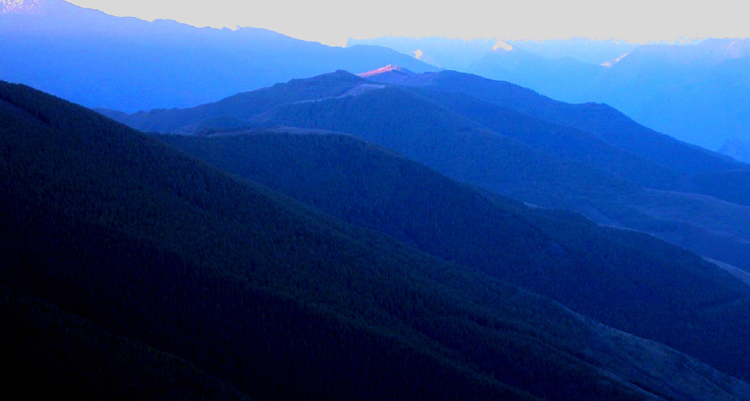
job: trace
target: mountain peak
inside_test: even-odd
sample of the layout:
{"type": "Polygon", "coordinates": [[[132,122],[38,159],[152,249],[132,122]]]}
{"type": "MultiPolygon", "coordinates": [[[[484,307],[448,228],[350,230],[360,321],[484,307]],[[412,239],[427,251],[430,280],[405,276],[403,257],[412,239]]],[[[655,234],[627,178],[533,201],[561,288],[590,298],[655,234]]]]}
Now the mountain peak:
{"type": "Polygon", "coordinates": [[[383,67],[370,71],[364,73],[358,74],[361,77],[365,78],[381,74],[392,72],[396,72],[405,74],[410,75],[414,75],[414,73],[409,70],[396,65],[389,64],[383,67]]]}

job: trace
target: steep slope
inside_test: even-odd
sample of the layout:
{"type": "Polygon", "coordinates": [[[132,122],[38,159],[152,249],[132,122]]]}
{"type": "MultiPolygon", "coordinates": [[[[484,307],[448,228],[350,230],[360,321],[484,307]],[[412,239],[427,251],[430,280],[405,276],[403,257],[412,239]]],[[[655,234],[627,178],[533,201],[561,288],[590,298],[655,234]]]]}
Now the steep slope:
{"type": "Polygon", "coordinates": [[[568,99],[579,96],[579,92],[590,86],[606,69],[599,65],[586,63],[570,57],[550,58],[543,57],[509,45],[505,48],[494,49],[472,63],[463,71],[489,78],[495,80],[507,81],[524,87],[528,87],[545,94],[556,99],[568,99]]]}
{"type": "Polygon", "coordinates": [[[610,104],[641,123],[685,141],[711,149],[718,149],[727,139],[736,136],[746,139],[750,121],[746,112],[750,90],[748,83],[750,64],[750,38],[737,39],[710,39],[698,44],[685,46],[667,45],[647,45],[639,47],[615,64],[593,85],[583,94],[584,98],[610,104]]]}
{"type": "MultiPolygon", "coordinates": [[[[249,182],[226,175],[94,113],[24,87],[0,84],[1,194],[3,200],[0,283],[26,296],[33,296],[121,336],[173,354],[258,399],[536,399],[648,399],[699,400],[710,394],[717,399],[744,398],[750,391],[747,384],[721,374],[673,350],[600,326],[548,300],[500,283],[486,276],[417,252],[370,231],[353,228],[249,182]],[[638,365],[638,359],[663,363],[638,365]]],[[[37,308],[24,308],[21,319],[41,319],[37,308]]],[[[41,334],[40,344],[50,344],[54,339],[41,334]]],[[[85,370],[79,380],[91,380],[92,371],[85,370]]],[[[78,352],[77,346],[62,345],[65,351],[78,352]]]]}
{"type": "MultiPolygon", "coordinates": [[[[542,57],[522,57],[518,55],[490,53],[479,59],[466,71],[492,79],[506,80],[541,92],[556,99],[571,102],[601,102],[611,105],[640,123],[686,142],[710,149],[718,149],[724,141],[736,135],[746,139],[750,121],[744,111],[747,107],[748,89],[748,68],[750,60],[750,41],[746,38],[719,38],[680,44],[670,43],[655,43],[643,45],[620,52],[604,67],[568,63],[569,69],[561,68],[542,57]]],[[[525,47],[519,44],[520,48],[536,55],[543,54],[533,46],[525,47]]]]}
{"type": "Polygon", "coordinates": [[[128,398],[144,400],[204,400],[219,399],[250,400],[250,398],[204,372],[185,360],[124,337],[116,335],[89,321],[40,300],[25,296],[0,285],[0,319],[4,326],[4,342],[13,345],[3,348],[3,361],[14,369],[6,374],[5,389],[19,395],[44,398],[57,396],[62,392],[78,399],[121,399],[128,398]],[[31,386],[29,379],[35,380],[31,386]]]}
{"type": "MultiPolygon", "coordinates": [[[[399,81],[400,85],[410,85],[450,92],[461,92],[498,106],[517,111],[552,122],[569,126],[595,134],[613,145],[681,173],[688,174],[744,169],[749,167],[710,151],[682,142],[638,124],[616,110],[606,105],[598,104],[571,104],[553,100],[527,89],[506,82],[496,81],[469,74],[465,74],[452,71],[444,71],[439,73],[425,74],[419,78],[413,78],[411,83],[399,81]]],[[[371,80],[388,83],[389,77],[385,74],[368,78],[371,80]]]]}
{"type": "Polygon", "coordinates": [[[739,204],[750,206],[750,180],[734,180],[738,176],[750,175],[750,166],[655,132],[634,122],[609,106],[594,104],[574,105],[555,101],[509,83],[488,80],[477,76],[447,71],[441,73],[412,75],[404,77],[390,73],[367,77],[372,81],[417,87],[424,91],[424,95],[444,106],[461,113],[504,134],[553,154],[586,162],[601,169],[632,180],[649,188],[701,193],[739,204]],[[541,120],[545,120],[553,125],[512,114],[508,110],[514,110],[541,120]],[[457,92],[468,96],[450,96],[457,92]]]}
{"type": "Polygon", "coordinates": [[[632,228],[657,234],[678,244],[702,252],[706,256],[750,270],[746,257],[750,248],[750,238],[745,226],[737,221],[750,221],[750,207],[677,192],[647,191],[630,181],[606,173],[583,163],[559,158],[511,139],[435,104],[430,97],[416,96],[395,88],[385,88],[356,96],[285,105],[257,116],[251,121],[257,125],[279,125],[326,129],[354,134],[367,141],[389,148],[455,179],[528,202],[550,207],[569,209],[580,212],[601,223],[632,228]],[[710,243],[724,245],[707,247],[701,245],[710,243]],[[709,208],[710,214],[702,213],[709,208]]]}
{"type": "Polygon", "coordinates": [[[446,92],[429,89],[419,89],[418,93],[441,106],[459,113],[497,132],[550,154],[566,159],[570,159],[585,163],[606,172],[632,181],[646,187],[665,189],[681,189],[685,188],[683,175],[664,166],[613,145],[597,135],[577,128],[573,124],[565,125],[533,117],[521,112],[492,104],[461,92],[446,92]]]}
{"type": "MultiPolygon", "coordinates": [[[[148,22],[132,18],[113,17],[98,11],[80,8],[61,0],[39,0],[28,12],[0,12],[0,33],[6,40],[0,41],[0,48],[4,61],[0,66],[0,79],[31,85],[90,107],[100,107],[130,112],[158,108],[189,107],[216,100],[244,91],[260,88],[291,79],[311,76],[339,69],[363,72],[391,63],[403,65],[414,71],[422,72],[436,69],[412,58],[382,47],[364,46],[337,48],[291,38],[268,30],[252,28],[226,29],[197,28],[167,20],[148,22]]],[[[18,2],[2,6],[4,11],[18,2]]]]}
{"type": "Polygon", "coordinates": [[[454,182],[424,167],[351,137],[322,132],[280,128],[270,131],[208,137],[166,136],[160,139],[219,167],[283,192],[346,221],[383,232],[420,250],[479,270],[484,273],[549,296],[577,311],[624,330],[671,344],[720,366],[745,347],[743,315],[731,305],[735,302],[746,303],[749,289],[698,258],[645,235],[599,227],[575,215],[530,208],[509,199],[489,197],[468,186],[454,182]],[[725,325],[727,320],[740,324],[721,335],[712,328],[725,325]]]}
{"type": "Polygon", "coordinates": [[[423,43],[435,47],[437,42],[451,49],[445,53],[424,49],[426,55],[441,56],[443,65],[451,69],[478,74],[486,78],[509,81],[534,90],[556,99],[569,102],[597,102],[609,104],[644,125],[686,142],[714,150],[733,137],[750,139],[747,135],[750,120],[747,115],[748,81],[750,38],[721,38],[675,43],[653,43],[642,45],[573,39],[553,41],[507,41],[500,50],[489,51],[490,45],[484,44],[484,54],[478,54],[477,46],[482,46],[482,41],[465,42],[441,38],[406,39],[402,38],[381,38],[356,42],[386,46],[410,55],[423,43]]]}
{"type": "Polygon", "coordinates": [[[610,118],[622,115],[598,112],[612,109],[558,103],[517,86],[459,73],[410,74],[400,70],[372,76],[367,81],[342,71],[234,96],[219,102],[185,110],[158,110],[126,116],[111,115],[137,128],[167,132],[211,132],[212,122],[230,120],[232,126],[267,126],[275,124],[349,132],[369,141],[395,150],[452,178],[539,205],[576,210],[601,223],[647,231],[715,259],[749,270],[750,236],[745,226],[736,222],[750,219],[748,183],[742,180],[730,181],[733,175],[744,176],[746,165],[652,132],[626,119],[610,118]],[[491,103],[508,104],[560,121],[552,121],[511,110],[491,103]],[[416,92],[386,85],[394,76],[397,81],[420,86],[416,92]],[[727,200],[731,203],[674,191],[699,192],[727,200]],[[615,139],[632,137],[635,145],[623,148],[615,139]],[[471,90],[478,98],[463,94],[452,96],[448,92],[471,90]],[[576,118],[582,121],[581,128],[572,127],[576,118]],[[437,85],[445,90],[423,92],[437,85]],[[632,148],[649,149],[639,153],[632,148]],[[644,187],[658,189],[645,192],[644,187]]]}
{"type": "Polygon", "coordinates": [[[284,84],[277,84],[270,87],[234,95],[216,102],[185,109],[159,109],[134,113],[129,115],[109,110],[99,110],[105,115],[139,130],[151,132],[180,132],[193,133],[196,126],[216,127],[216,119],[230,119],[236,121],[235,125],[250,124],[249,120],[263,112],[282,105],[343,96],[354,91],[357,87],[368,84],[365,80],[344,71],[321,75],[311,79],[292,80],[284,84]]]}

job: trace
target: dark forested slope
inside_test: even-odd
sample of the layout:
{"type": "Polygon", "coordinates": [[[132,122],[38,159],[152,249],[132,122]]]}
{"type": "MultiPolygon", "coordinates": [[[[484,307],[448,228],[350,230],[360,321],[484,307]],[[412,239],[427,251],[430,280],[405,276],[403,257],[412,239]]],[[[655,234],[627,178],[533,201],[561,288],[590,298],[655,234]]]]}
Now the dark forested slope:
{"type": "MultiPolygon", "coordinates": [[[[528,89],[506,82],[492,80],[473,75],[450,71],[442,71],[437,73],[415,74],[408,80],[399,75],[397,84],[467,94],[476,98],[509,109],[519,111],[534,117],[569,126],[595,134],[613,145],[681,173],[690,174],[749,168],[742,164],[705,149],[697,147],[656,132],[635,122],[611,107],[603,104],[588,103],[584,104],[572,104],[553,100],[528,89]]],[[[370,80],[387,83],[393,79],[387,74],[381,74],[367,78],[370,80]]]]}
{"type": "MultiPolygon", "coordinates": [[[[102,347],[106,360],[137,351],[142,344],[186,361],[164,372],[166,391],[179,398],[176,388],[197,383],[178,367],[190,365],[256,399],[538,399],[563,400],[598,399],[662,399],[683,400],[747,398],[748,386],[670,349],[603,327],[549,300],[503,284],[483,274],[414,251],[372,231],[351,227],[255,184],[232,177],[87,110],[19,85],[0,84],[0,185],[2,229],[0,283],[12,292],[3,307],[4,327],[19,320],[31,322],[32,328],[10,325],[16,339],[29,333],[49,303],[55,324],[74,327],[91,323],[135,345],[123,351],[114,345],[102,347]],[[36,306],[15,308],[22,301],[36,306]]],[[[38,350],[55,349],[74,354],[82,353],[79,330],[64,331],[57,343],[54,329],[46,327],[38,335],[38,350]]],[[[79,382],[91,381],[102,387],[133,366],[127,363],[99,376],[99,362],[82,359],[71,373],[79,382]]],[[[62,355],[34,351],[28,359],[42,363],[66,363],[62,355]]],[[[119,398],[142,398],[128,390],[144,384],[138,378],[120,388],[119,398]]],[[[54,370],[34,377],[39,386],[55,383],[54,370]]],[[[232,390],[208,390],[205,398],[222,398],[232,390]]]]}
{"type": "Polygon", "coordinates": [[[750,266],[750,233],[740,221],[750,221],[750,181],[741,179],[748,174],[747,165],[656,133],[634,123],[612,109],[602,105],[573,105],[557,102],[511,84],[450,72],[417,75],[396,69],[386,73],[369,76],[367,81],[342,71],[234,96],[219,102],[184,110],[156,110],[127,116],[110,114],[136,128],[169,132],[205,133],[228,128],[279,125],[326,129],[350,133],[368,141],[387,147],[453,178],[531,203],[577,211],[600,223],[646,231],[707,256],[749,270],[750,266]],[[387,85],[395,76],[398,83],[420,87],[416,91],[387,85]]]}
{"type": "Polygon", "coordinates": [[[746,347],[743,333],[750,328],[739,305],[749,303],[750,289],[694,255],[644,234],[600,227],[575,214],[528,207],[510,199],[492,196],[466,185],[457,183],[431,170],[378,147],[366,144],[352,137],[318,131],[278,128],[274,130],[206,137],[184,136],[158,136],[164,141],[223,169],[268,186],[354,224],[383,232],[424,252],[474,268],[483,273],[548,296],[579,312],[618,328],[671,345],[733,373],[745,375],[743,353],[750,352],[746,347]]]}

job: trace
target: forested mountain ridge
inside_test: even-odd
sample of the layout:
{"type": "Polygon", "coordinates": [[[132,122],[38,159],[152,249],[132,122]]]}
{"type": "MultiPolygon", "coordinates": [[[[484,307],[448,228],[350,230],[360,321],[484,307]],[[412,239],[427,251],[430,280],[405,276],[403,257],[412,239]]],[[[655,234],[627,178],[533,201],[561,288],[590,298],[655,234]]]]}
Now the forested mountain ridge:
{"type": "Polygon", "coordinates": [[[518,86],[453,72],[414,74],[396,70],[362,79],[342,71],[237,95],[222,101],[190,109],[156,110],[130,115],[108,114],[136,128],[166,132],[203,133],[246,126],[259,127],[274,125],[297,126],[346,132],[396,151],[453,178],[537,205],[575,210],[600,223],[646,231],[714,259],[750,270],[750,231],[737,221],[750,221],[750,185],[748,165],[665,136],[638,125],[606,105],[573,105],[557,102],[518,86]],[[388,85],[393,76],[397,82],[400,86],[388,85]]]}
{"type": "Polygon", "coordinates": [[[476,398],[531,399],[524,391],[551,399],[607,398],[612,399],[697,399],[705,391],[740,398],[747,386],[696,364],[683,374],[696,375],[700,387],[667,390],[657,371],[633,372],[614,362],[598,364],[618,349],[660,350],[658,357],[684,359],[674,352],[621,334],[586,345],[603,330],[549,301],[503,285],[468,270],[417,254],[387,239],[341,224],[248,182],[238,181],[83,109],[20,86],[3,84],[1,92],[4,214],[2,284],[52,303],[114,331],[183,357],[257,399],[280,397],[302,399],[332,396],[363,398],[389,394],[403,398],[476,398]],[[472,349],[464,339],[468,334],[480,348],[472,349]],[[615,378],[619,374],[630,377],[630,384],[615,378]]]}
{"type": "Polygon", "coordinates": [[[383,232],[419,250],[478,270],[488,275],[550,297],[574,310],[620,329],[671,345],[738,374],[742,358],[731,368],[723,363],[745,348],[743,335],[727,335],[747,330],[738,326],[722,334],[709,334],[716,325],[725,326],[728,320],[743,325],[743,312],[730,319],[724,313],[737,314],[736,306],[747,301],[748,287],[730,278],[717,268],[682,250],[640,233],[601,227],[572,213],[528,207],[517,201],[488,194],[468,185],[460,184],[385,149],[367,144],[351,136],[294,128],[274,129],[202,137],[177,135],[157,136],[161,140],[223,169],[268,186],[351,223],[383,232]],[[707,309],[718,313],[711,317],[707,309]]]}
{"type": "MultiPolygon", "coordinates": [[[[396,88],[368,92],[359,96],[283,106],[258,116],[252,122],[259,123],[327,129],[354,134],[365,140],[393,149],[450,177],[528,202],[548,207],[564,208],[580,212],[601,223],[637,229],[655,234],[707,256],[748,269],[749,247],[747,225],[736,223],[750,220],[750,209],[745,198],[741,204],[723,202],[714,198],[669,190],[652,190],[579,161],[562,158],[511,139],[468,118],[454,114],[423,96],[412,96],[396,88]]],[[[717,193],[732,188],[721,175],[731,175],[732,171],[716,173],[716,179],[702,182],[719,187],[717,193]]],[[[749,181],[740,181],[732,183],[742,189],[749,181]]]]}
{"type": "Polygon", "coordinates": [[[425,60],[438,59],[442,67],[480,75],[489,79],[507,81],[535,90],[555,99],[571,102],[599,102],[609,104],[644,125],[689,143],[716,150],[727,140],[735,136],[746,140],[750,121],[746,114],[748,94],[748,63],[750,59],[750,38],[728,37],[673,42],[633,43],[572,38],[564,40],[523,41],[490,42],[483,40],[464,41],[444,38],[384,38],[349,42],[386,46],[411,56],[419,47],[425,60]]]}
{"type": "MultiPolygon", "coordinates": [[[[3,319],[44,321],[39,307],[14,308],[18,302],[49,303],[56,312],[46,315],[61,322],[84,319],[114,334],[185,359],[209,375],[257,399],[515,399],[519,400],[642,399],[699,400],[709,396],[730,401],[750,394],[747,384],[722,374],[671,349],[605,328],[547,299],[501,283],[475,271],[419,253],[371,231],[351,227],[253,183],[233,177],[89,111],[22,86],[1,83],[0,88],[0,170],[0,193],[3,200],[0,283],[10,289],[10,303],[3,301],[3,319]],[[632,368],[637,359],[657,362],[632,368]]],[[[29,355],[31,361],[56,364],[96,390],[121,375],[128,364],[97,377],[96,363],[82,358],[66,359],[53,352],[29,355]]],[[[63,332],[62,346],[49,328],[36,329],[37,344],[78,353],[80,344],[63,332]]],[[[177,370],[166,368],[167,387],[162,398],[179,398],[179,389],[194,383],[177,370]]],[[[122,388],[121,398],[144,398],[132,390],[143,383],[137,378],[122,388]]],[[[16,339],[30,332],[18,325],[4,325],[16,339]]],[[[229,395],[210,386],[204,399],[229,395]]],[[[55,377],[42,375],[37,383],[50,383],[55,377]]],[[[100,347],[108,356],[118,348],[100,347]]]]}
{"type": "MultiPolygon", "coordinates": [[[[474,75],[450,71],[442,71],[437,73],[415,74],[406,80],[402,78],[395,81],[400,85],[411,86],[450,92],[460,92],[503,108],[519,111],[534,117],[575,128],[592,133],[620,148],[682,173],[690,174],[750,168],[746,165],[728,159],[716,153],[675,139],[638,124],[613,108],[605,104],[586,103],[582,104],[572,104],[554,100],[528,89],[506,82],[493,80],[474,75]]],[[[378,74],[368,79],[388,83],[392,74],[378,74]]]]}

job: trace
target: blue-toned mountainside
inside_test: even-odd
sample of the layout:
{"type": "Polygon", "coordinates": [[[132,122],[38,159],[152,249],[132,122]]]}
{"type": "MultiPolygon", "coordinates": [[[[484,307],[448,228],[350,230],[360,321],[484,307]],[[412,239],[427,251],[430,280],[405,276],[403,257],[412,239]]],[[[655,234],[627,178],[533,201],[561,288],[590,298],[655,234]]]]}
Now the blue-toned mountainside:
{"type": "Polygon", "coordinates": [[[372,39],[349,39],[348,46],[362,45],[381,46],[390,48],[409,55],[415,55],[419,51],[422,55],[420,59],[446,69],[463,71],[478,60],[484,57],[493,50],[501,49],[505,50],[516,49],[551,60],[565,58],[570,58],[589,64],[598,65],[614,60],[638,47],[640,45],[623,41],[603,40],[594,40],[583,38],[574,38],[563,40],[544,40],[540,41],[530,40],[466,39],[439,37],[424,37],[420,38],[402,37],[381,37],[372,39]]]}
{"type": "Polygon", "coordinates": [[[726,157],[676,140],[640,126],[612,108],[597,104],[571,105],[555,101],[514,85],[453,72],[419,75],[389,67],[384,73],[369,76],[366,80],[342,71],[243,94],[191,109],[150,111],[131,115],[109,114],[138,129],[163,132],[208,133],[230,120],[232,126],[264,126],[279,125],[326,129],[353,134],[367,141],[395,150],[452,178],[537,205],[575,210],[598,222],[649,232],[717,260],[750,270],[750,233],[744,221],[750,221],[749,166],[726,157]],[[393,81],[409,87],[388,85],[393,81]]]}
{"type": "Polygon", "coordinates": [[[641,123],[682,140],[711,149],[717,149],[728,139],[735,136],[750,141],[750,118],[746,112],[750,105],[750,39],[711,39],[696,45],[683,46],[651,45],[639,47],[608,69],[602,77],[578,97],[576,101],[591,100],[608,103],[641,123]]]}
{"type": "MultiPolygon", "coordinates": [[[[729,39],[712,39],[675,44],[665,43],[638,44],[581,39],[508,42],[492,48],[487,42],[478,40],[466,42],[442,38],[407,39],[401,38],[380,38],[372,40],[351,42],[386,46],[411,55],[422,43],[429,44],[435,54],[434,59],[443,58],[442,63],[453,69],[476,74],[492,79],[509,81],[534,90],[556,99],[571,102],[601,102],[611,105],[640,123],[681,140],[715,150],[729,138],[736,137],[747,140],[750,124],[746,111],[750,97],[748,82],[750,40],[745,38],[729,39]],[[448,48],[451,52],[440,52],[439,48],[448,48]]],[[[425,50],[424,57],[430,56],[430,52],[425,50]]]]}
{"type": "Polygon", "coordinates": [[[362,73],[389,63],[404,65],[415,71],[428,71],[434,68],[388,48],[369,46],[359,46],[343,49],[295,39],[265,29],[243,28],[234,31],[226,29],[197,28],[167,20],[148,22],[132,18],[118,18],[94,10],[84,9],[60,0],[27,0],[2,3],[0,15],[0,53],[4,56],[0,68],[0,79],[31,85],[90,107],[100,107],[133,112],[155,108],[188,107],[220,99],[238,92],[260,88],[291,79],[312,76],[341,68],[362,73]]]}
{"type": "MultiPolygon", "coordinates": [[[[521,203],[460,184],[384,149],[364,143],[352,137],[295,128],[276,129],[210,136],[166,135],[159,138],[220,168],[261,183],[354,224],[383,232],[419,250],[478,270],[491,276],[551,297],[578,312],[626,331],[669,344],[722,368],[729,368],[724,362],[744,348],[744,336],[724,335],[718,348],[710,326],[725,324],[729,304],[714,298],[721,293],[739,303],[748,288],[730,279],[719,269],[649,236],[631,231],[602,228],[576,214],[528,207],[521,203]],[[709,316],[701,305],[711,305],[717,315],[709,316]],[[718,319],[705,326],[697,322],[718,319]],[[723,355],[720,349],[731,350],[731,355],[723,355]],[[724,292],[731,287],[734,295],[724,292]]],[[[737,327],[726,332],[742,333],[745,329],[737,327]]],[[[745,319],[740,314],[729,320],[740,322],[745,319]]]]}
{"type": "Polygon", "coordinates": [[[605,66],[592,64],[575,66],[568,70],[561,66],[563,59],[551,59],[528,60],[509,71],[506,64],[519,57],[511,52],[492,52],[465,70],[488,78],[507,80],[541,92],[557,99],[573,102],[595,101],[610,104],[640,123],[681,140],[711,149],[717,149],[729,138],[737,136],[745,139],[750,127],[750,121],[745,111],[749,107],[750,89],[747,83],[750,66],[749,39],[713,39],[694,44],[681,45],[671,44],[654,44],[642,45],[622,55],[605,66]]]}
{"type": "Polygon", "coordinates": [[[719,150],[720,153],[727,155],[741,161],[748,163],[750,163],[750,141],[747,141],[736,138],[732,138],[726,141],[719,150]]]}
{"type": "MultiPolygon", "coordinates": [[[[237,399],[246,394],[257,400],[286,399],[339,399],[670,400],[739,400],[750,396],[750,386],[670,348],[617,331],[575,313],[548,299],[500,282],[487,273],[431,256],[376,232],[352,226],[245,179],[231,175],[95,113],[24,86],[0,83],[0,196],[2,200],[0,242],[0,314],[8,341],[2,345],[7,364],[22,367],[11,372],[8,389],[48,396],[61,390],[54,385],[68,383],[81,398],[163,399],[237,399]],[[27,387],[31,376],[37,386],[27,387]]],[[[728,278],[691,255],[668,245],[664,250],[686,260],[680,266],[710,280],[699,292],[714,291],[711,311],[717,312],[726,301],[741,302],[750,287],[728,278]]],[[[428,179],[491,206],[499,201],[474,192],[467,193],[429,171],[404,160],[400,163],[407,178],[416,170],[428,179]]],[[[377,148],[360,155],[393,167],[399,160],[377,148]]],[[[362,143],[331,136],[346,149],[363,149],[362,143]]],[[[726,322],[748,322],[727,314],[726,322]]]]}

